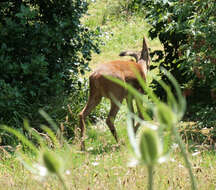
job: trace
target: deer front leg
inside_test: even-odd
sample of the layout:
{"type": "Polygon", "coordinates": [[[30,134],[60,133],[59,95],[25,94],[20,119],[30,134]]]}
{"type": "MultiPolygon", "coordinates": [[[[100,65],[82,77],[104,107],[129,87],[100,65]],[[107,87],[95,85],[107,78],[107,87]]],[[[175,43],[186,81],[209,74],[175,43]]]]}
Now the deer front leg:
{"type": "MultiPolygon", "coordinates": [[[[136,105],[138,113],[139,118],[143,120],[144,120],[144,117],[142,111],[144,111],[145,107],[144,109],[143,106],[141,102],[137,100],[136,101],[136,105]],[[142,109],[141,107],[142,105],[142,109]]],[[[136,126],[134,128],[135,133],[136,133],[141,124],[139,123],[141,122],[137,122],[136,126]]]]}
{"type": "MultiPolygon", "coordinates": [[[[132,95],[130,94],[128,94],[127,100],[126,98],[128,108],[131,113],[134,114],[133,100],[132,95]]],[[[135,127],[135,121],[133,117],[132,118],[132,125],[134,129],[135,132],[135,130],[134,125],[135,127]]]]}
{"type": "Polygon", "coordinates": [[[83,111],[79,114],[80,122],[80,132],[81,146],[81,151],[85,151],[85,118],[83,112],[83,111]]]}

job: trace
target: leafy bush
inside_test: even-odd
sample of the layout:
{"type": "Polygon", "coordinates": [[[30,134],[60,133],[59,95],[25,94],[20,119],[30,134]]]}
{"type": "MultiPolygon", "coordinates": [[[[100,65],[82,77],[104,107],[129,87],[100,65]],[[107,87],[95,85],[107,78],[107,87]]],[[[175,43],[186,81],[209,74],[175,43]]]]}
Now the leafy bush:
{"type": "Polygon", "coordinates": [[[125,11],[127,14],[131,14],[129,15],[134,14],[141,13],[142,10],[143,12],[143,6],[144,2],[141,0],[122,0],[118,3],[120,3],[120,6],[124,12],[125,11]]]}
{"type": "MultiPolygon", "coordinates": [[[[136,15],[143,14],[143,6],[142,0],[106,0],[105,7],[103,6],[101,6],[97,8],[102,10],[98,11],[96,15],[102,14],[102,18],[100,22],[101,25],[105,25],[107,22],[112,21],[116,22],[116,20],[128,20],[131,16],[136,15]]],[[[104,3],[103,1],[102,4],[104,3]]],[[[99,2],[98,4],[100,4],[99,2]]]]}
{"type": "MultiPolygon", "coordinates": [[[[190,84],[189,88],[194,92],[193,95],[198,94],[197,98],[190,100],[201,101],[206,101],[206,97],[212,97],[212,100],[215,100],[215,89],[216,79],[215,75],[216,59],[216,29],[215,11],[216,5],[214,0],[196,0],[192,1],[188,0],[184,0],[180,1],[176,0],[167,0],[163,1],[153,0],[154,1],[147,0],[145,3],[146,13],[147,11],[146,20],[150,23],[151,27],[149,34],[152,39],[159,37],[160,40],[164,47],[164,52],[160,51],[155,51],[154,54],[158,55],[160,66],[163,66],[173,74],[183,88],[188,88],[188,84],[190,84]]],[[[158,90],[160,94],[162,90],[158,90]]]]}
{"type": "Polygon", "coordinates": [[[77,86],[73,84],[78,78],[80,73],[84,73],[88,68],[88,62],[91,58],[91,51],[98,52],[98,41],[97,39],[98,31],[92,31],[81,24],[80,19],[87,11],[88,5],[86,1],[80,0],[71,1],[67,0],[53,1],[31,0],[20,1],[10,1],[0,2],[0,60],[0,122],[18,127],[23,118],[28,118],[32,121],[37,123],[39,117],[37,113],[39,108],[43,108],[49,112],[53,111],[56,106],[61,109],[64,98],[76,91],[77,86]]]}

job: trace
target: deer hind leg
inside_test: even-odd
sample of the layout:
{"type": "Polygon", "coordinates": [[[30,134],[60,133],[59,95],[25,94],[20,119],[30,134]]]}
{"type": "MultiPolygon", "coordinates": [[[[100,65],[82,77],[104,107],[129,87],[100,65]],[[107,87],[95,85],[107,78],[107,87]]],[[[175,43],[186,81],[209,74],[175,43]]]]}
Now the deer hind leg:
{"type": "MultiPolygon", "coordinates": [[[[114,121],[117,114],[119,110],[119,106],[115,104],[115,103],[112,99],[111,102],[111,108],[107,119],[106,120],[106,124],[107,124],[109,128],[117,143],[118,143],[118,138],[116,130],[114,125],[114,121]]],[[[123,98],[120,98],[116,101],[119,101],[119,103],[122,103],[123,98]]]]}
{"type": "Polygon", "coordinates": [[[92,91],[90,90],[90,95],[87,103],[83,110],[79,113],[80,122],[81,136],[81,150],[84,151],[85,149],[85,141],[84,143],[85,139],[85,119],[96,106],[100,103],[101,99],[102,98],[100,94],[96,94],[96,92],[96,91],[94,92],[95,94],[91,93],[92,91]]]}

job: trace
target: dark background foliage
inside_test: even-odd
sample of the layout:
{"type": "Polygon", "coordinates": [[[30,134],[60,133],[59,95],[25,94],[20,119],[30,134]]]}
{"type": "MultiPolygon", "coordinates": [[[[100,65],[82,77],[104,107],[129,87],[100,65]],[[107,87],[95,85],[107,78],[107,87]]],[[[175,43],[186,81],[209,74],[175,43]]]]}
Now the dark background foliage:
{"type": "Polygon", "coordinates": [[[164,52],[156,51],[154,53],[159,55],[160,66],[164,67],[172,73],[181,85],[183,90],[187,89],[191,91],[191,97],[189,100],[195,102],[199,101],[210,103],[215,100],[211,93],[215,88],[216,76],[215,78],[216,56],[215,52],[216,42],[216,29],[215,11],[216,6],[214,1],[204,0],[200,1],[196,0],[192,1],[186,0],[179,1],[175,0],[158,1],[145,1],[146,11],[147,9],[146,19],[151,25],[151,29],[149,30],[149,34],[152,39],[158,37],[163,45],[164,49],[164,52]]]}
{"type": "MultiPolygon", "coordinates": [[[[214,0],[192,0],[194,1],[186,0],[165,0],[161,1],[155,0],[148,0],[144,1],[140,0],[135,0],[128,2],[125,0],[131,11],[143,10],[145,19],[150,25],[149,35],[151,39],[159,38],[159,39],[163,46],[164,51],[156,50],[151,55],[157,55],[157,59],[153,61],[161,62],[158,64],[170,71],[175,77],[177,79],[183,90],[191,90],[191,92],[187,91],[187,95],[191,96],[190,101],[211,103],[215,101],[216,78],[215,74],[216,66],[216,15],[215,11],[216,5],[214,0]]],[[[160,91],[159,86],[155,86],[159,96],[164,93],[160,91]]],[[[161,77],[166,80],[164,76],[161,77]]]]}
{"type": "Polygon", "coordinates": [[[64,115],[61,108],[65,102],[65,98],[72,93],[82,93],[82,83],[78,80],[80,73],[83,74],[88,68],[88,63],[91,59],[91,52],[99,52],[98,47],[99,42],[97,38],[99,31],[92,31],[81,24],[80,19],[86,13],[88,6],[87,2],[82,0],[60,0],[56,1],[46,0],[20,0],[14,1],[0,1],[0,123],[8,124],[14,127],[20,127],[23,118],[28,118],[34,126],[39,123],[41,119],[38,113],[38,109],[42,108],[50,114],[54,119],[57,114],[64,115]]]}

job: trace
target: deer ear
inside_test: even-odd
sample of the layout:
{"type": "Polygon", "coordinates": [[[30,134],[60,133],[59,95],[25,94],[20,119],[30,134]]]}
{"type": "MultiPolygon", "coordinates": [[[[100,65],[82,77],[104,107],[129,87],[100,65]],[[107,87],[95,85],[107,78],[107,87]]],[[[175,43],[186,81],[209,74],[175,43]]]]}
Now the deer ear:
{"type": "Polygon", "coordinates": [[[143,46],[141,51],[141,55],[140,59],[142,59],[147,60],[149,55],[148,47],[147,42],[145,36],[143,38],[143,46]]]}
{"type": "Polygon", "coordinates": [[[142,51],[148,51],[148,47],[146,38],[145,37],[144,35],[143,40],[143,46],[142,51]]]}

